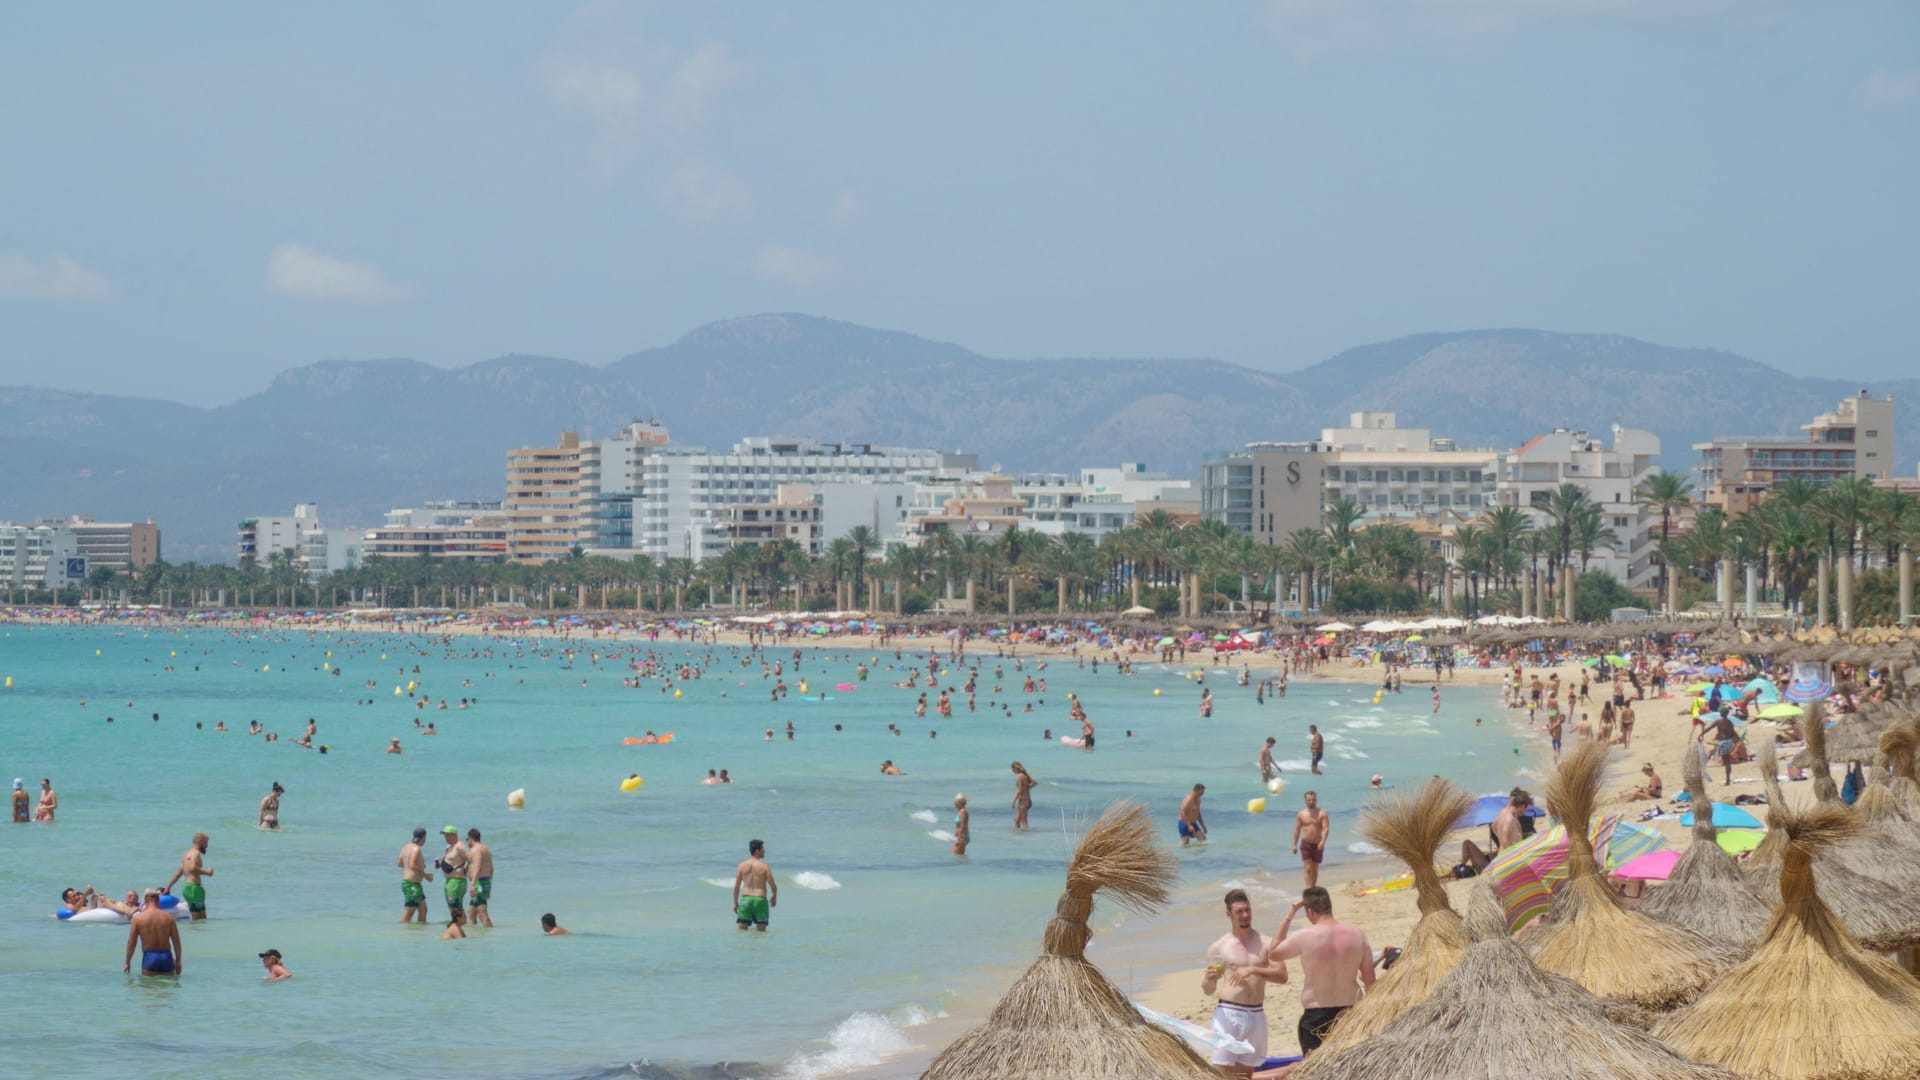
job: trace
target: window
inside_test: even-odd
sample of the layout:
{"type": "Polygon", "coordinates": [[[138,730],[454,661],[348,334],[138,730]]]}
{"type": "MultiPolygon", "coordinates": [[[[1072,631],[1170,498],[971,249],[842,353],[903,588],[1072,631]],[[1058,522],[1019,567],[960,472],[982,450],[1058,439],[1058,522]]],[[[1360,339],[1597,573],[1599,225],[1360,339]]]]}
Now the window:
{"type": "Polygon", "coordinates": [[[1869,438],[1877,438],[1878,434],[1877,430],[1866,430],[1864,433],[1864,437],[1869,438]]]}
{"type": "Polygon", "coordinates": [[[1452,470],[1439,470],[1437,477],[1439,483],[1452,483],[1452,470]]]}

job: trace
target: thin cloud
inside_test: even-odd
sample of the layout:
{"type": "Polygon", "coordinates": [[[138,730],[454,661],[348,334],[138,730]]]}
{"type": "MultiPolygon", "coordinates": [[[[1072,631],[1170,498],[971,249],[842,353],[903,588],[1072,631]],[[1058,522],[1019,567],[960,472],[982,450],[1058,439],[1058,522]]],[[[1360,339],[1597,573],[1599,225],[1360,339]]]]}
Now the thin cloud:
{"type": "Polygon", "coordinates": [[[692,131],[704,126],[709,117],[712,100],[723,92],[744,82],[752,70],[749,64],[733,59],[724,43],[710,43],[701,46],[679,64],[668,80],[667,90],[660,106],[660,117],[663,123],[677,131],[692,131]]]}
{"type": "Polygon", "coordinates": [[[315,303],[380,304],[405,300],[415,293],[411,286],[392,281],[375,264],[326,255],[297,244],[282,244],[271,253],[266,270],[266,285],[270,291],[292,299],[315,303]]]}
{"type": "Polygon", "coordinates": [[[42,260],[20,252],[0,252],[0,299],[19,300],[90,300],[106,298],[113,293],[112,285],[106,277],[63,254],[55,253],[42,260]]]}
{"type": "Polygon", "coordinates": [[[660,187],[659,196],[662,203],[684,220],[694,224],[702,224],[723,218],[738,219],[750,216],[753,204],[753,194],[746,184],[728,170],[710,164],[688,163],[675,168],[660,187]]]}
{"type": "Polygon", "coordinates": [[[795,287],[808,288],[824,284],[838,273],[837,263],[821,255],[794,248],[776,245],[763,248],[751,261],[749,269],[754,275],[763,279],[795,287]]]}
{"type": "Polygon", "coordinates": [[[863,208],[857,197],[850,190],[841,190],[828,212],[830,223],[836,228],[845,228],[857,220],[863,208]]]}
{"type": "Polygon", "coordinates": [[[1904,72],[1900,73],[1874,72],[1860,92],[1860,103],[1869,108],[1880,108],[1906,106],[1920,100],[1920,72],[1904,72]]]}
{"type": "Polygon", "coordinates": [[[724,43],[706,43],[683,57],[635,42],[614,57],[606,43],[582,41],[572,49],[556,52],[541,65],[541,88],[552,106],[588,119],[593,129],[592,154],[594,171],[604,180],[616,178],[653,151],[664,151],[668,160],[700,158],[696,137],[712,118],[715,99],[748,79],[752,65],[734,58],[724,43]]]}

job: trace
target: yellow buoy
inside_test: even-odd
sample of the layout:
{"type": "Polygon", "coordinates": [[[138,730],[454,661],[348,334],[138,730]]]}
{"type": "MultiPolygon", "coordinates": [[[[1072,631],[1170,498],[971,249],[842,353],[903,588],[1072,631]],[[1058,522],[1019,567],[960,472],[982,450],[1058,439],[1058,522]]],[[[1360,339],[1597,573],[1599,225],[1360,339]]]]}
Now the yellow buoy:
{"type": "MultiPolygon", "coordinates": [[[[682,697],[682,691],[679,689],[674,689],[673,697],[677,699],[682,697]]],[[[802,692],[804,693],[804,688],[802,692]]]]}
{"type": "Polygon", "coordinates": [[[632,792],[638,790],[644,783],[643,779],[635,775],[623,780],[620,785],[621,792],[632,792]]]}
{"type": "Polygon", "coordinates": [[[1372,703],[1377,705],[1381,702],[1383,693],[1382,691],[1376,691],[1373,696],[1372,703]]]}
{"type": "Polygon", "coordinates": [[[10,675],[5,678],[5,688],[13,688],[13,679],[10,675]]]}
{"type": "Polygon", "coordinates": [[[398,686],[395,687],[394,694],[396,696],[401,696],[403,693],[402,689],[398,686]]]}
{"type": "Polygon", "coordinates": [[[93,650],[93,655],[98,656],[100,655],[100,650],[98,649],[93,650]]]}
{"type": "Polygon", "coordinates": [[[1247,806],[1247,812],[1250,814],[1264,814],[1266,807],[1266,798],[1253,798],[1248,801],[1247,806]]]}
{"type": "Polygon", "coordinates": [[[525,805],[525,789],[517,789],[507,795],[507,803],[510,809],[524,809],[525,805]]]}
{"type": "Polygon", "coordinates": [[[263,665],[262,672],[271,672],[271,664],[268,665],[263,665]]]}
{"type": "Polygon", "coordinates": [[[1160,696],[1162,691],[1158,688],[1153,688],[1153,696],[1160,696]]]}

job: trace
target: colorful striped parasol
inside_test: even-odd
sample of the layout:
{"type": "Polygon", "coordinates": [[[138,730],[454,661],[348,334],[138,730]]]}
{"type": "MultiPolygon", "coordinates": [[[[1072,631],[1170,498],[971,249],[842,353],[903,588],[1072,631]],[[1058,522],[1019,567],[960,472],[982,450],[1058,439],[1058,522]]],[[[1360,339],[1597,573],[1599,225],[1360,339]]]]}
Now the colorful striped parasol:
{"type": "MultiPolygon", "coordinates": [[[[1509,931],[1514,933],[1547,911],[1558,891],[1566,885],[1569,845],[1566,827],[1557,821],[1549,827],[1501,852],[1481,874],[1503,906],[1509,931]]],[[[1589,821],[1588,837],[1602,866],[1610,865],[1609,854],[1620,824],[1618,815],[1594,815],[1589,821]]],[[[1640,842],[1629,835],[1627,847],[1634,847],[1640,842]]],[[[1628,853],[1628,859],[1651,848],[1628,853]]]]}

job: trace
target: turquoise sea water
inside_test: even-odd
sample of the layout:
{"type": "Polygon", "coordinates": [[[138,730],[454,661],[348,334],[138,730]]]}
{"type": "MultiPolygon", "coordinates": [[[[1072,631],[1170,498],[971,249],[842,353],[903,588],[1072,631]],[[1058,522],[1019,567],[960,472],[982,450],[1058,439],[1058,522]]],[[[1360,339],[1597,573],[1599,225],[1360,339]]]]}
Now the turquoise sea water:
{"type": "Polygon", "coordinates": [[[1213,843],[1181,853],[1188,887],[1298,868],[1287,852],[1292,810],[1310,785],[1335,815],[1334,859],[1355,857],[1353,818],[1374,772],[1411,783],[1438,772],[1479,790],[1504,789],[1524,760],[1491,691],[1448,687],[1438,717],[1423,686],[1373,705],[1371,688],[1295,680],[1288,697],[1262,705],[1224,669],[1208,669],[1217,712],[1199,721],[1196,686],[1180,671],[1142,664],[1131,677],[1049,661],[1046,694],[1023,694],[1013,662],[982,653],[978,712],[915,720],[915,692],[892,688],[894,656],[846,646],[804,650],[799,676],[833,700],[800,702],[790,649],[776,649],[795,697],[770,705],[758,659],[741,668],[744,650],[629,641],[559,643],[337,635],[14,627],[0,628],[0,778],[51,776],[62,799],[58,824],[0,829],[0,992],[7,1004],[0,1060],[62,1073],[197,1077],[729,1075],[819,1077],[864,1067],[912,1048],[914,1027],[943,1012],[981,1012],[1034,953],[1075,832],[1114,799],[1138,798],[1170,826],[1181,794],[1204,782],[1213,843]],[[125,927],[64,925],[48,918],[66,884],[118,892],[165,883],[196,830],[210,833],[209,921],[183,927],[186,973],[177,980],[122,975],[125,927]],[[445,907],[431,885],[432,929],[403,925],[395,857],[413,827],[479,826],[498,860],[492,911],[497,926],[459,942],[439,940],[445,907]],[[733,869],[753,837],[765,839],[781,895],[767,936],[736,933],[728,903],[733,869]],[[625,689],[628,662],[645,651],[711,664],[675,698],[656,681],[625,689]],[[1266,734],[1277,736],[1289,786],[1266,816],[1247,815],[1244,801],[1261,793],[1253,758],[1266,734]],[[1100,732],[1092,754],[1041,739],[1069,730],[1067,692],[1078,692],[1100,732]],[[1039,778],[1030,833],[1011,832],[1012,758],[1039,778]],[[955,792],[973,802],[973,849],[963,863],[947,851],[955,792]],[[256,830],[257,803],[275,780],[285,786],[280,834],[256,830]],[[1305,778],[1307,723],[1329,736],[1327,775],[1305,778]],[[256,953],[278,947],[296,978],[265,985],[256,953]],[[293,745],[309,716],[332,751],[324,756],[293,745]],[[648,729],[677,735],[670,746],[622,746],[648,729]],[[856,661],[879,656],[872,680],[849,692],[856,661]],[[542,938],[537,919],[552,910],[572,935],[542,938]],[[284,738],[276,745],[243,733],[255,718],[284,738]],[[729,768],[736,784],[701,787],[708,768],[729,768]],[[433,705],[421,712],[403,689],[412,680],[433,705]],[[623,795],[619,780],[637,771],[645,787],[623,795]],[[506,808],[514,788],[527,789],[526,810],[506,808]],[[889,757],[908,775],[878,775],[889,757]],[[416,717],[445,733],[421,737],[416,717]],[[398,735],[405,755],[381,752],[398,735]]]}

